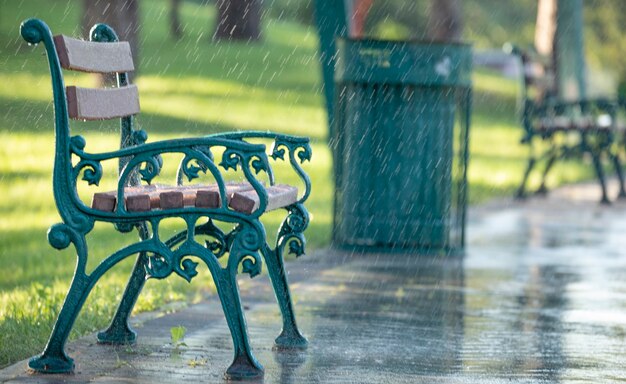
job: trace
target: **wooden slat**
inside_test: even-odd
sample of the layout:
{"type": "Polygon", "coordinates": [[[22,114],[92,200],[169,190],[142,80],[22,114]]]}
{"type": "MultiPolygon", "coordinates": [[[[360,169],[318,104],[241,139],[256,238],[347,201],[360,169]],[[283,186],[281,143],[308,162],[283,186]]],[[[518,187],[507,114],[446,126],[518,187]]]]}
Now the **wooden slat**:
{"type": "Polygon", "coordinates": [[[122,117],[136,114],[140,112],[138,89],[135,85],[130,85],[125,87],[105,89],[96,89],[68,86],[66,90],[68,105],[68,110],[70,118],[80,120],[102,120],[122,117]]]}
{"type": "MultiPolygon", "coordinates": [[[[196,201],[195,203],[196,207],[207,208],[218,208],[221,204],[221,199],[217,185],[212,185],[210,186],[197,188],[196,201]]],[[[235,192],[242,191],[252,190],[253,188],[250,183],[233,183],[225,185],[227,198],[230,202],[231,197],[235,192]]]]}
{"type": "MultiPolygon", "coordinates": [[[[298,200],[298,191],[296,187],[287,185],[277,185],[266,188],[268,196],[268,202],[265,211],[269,211],[280,208],[285,207],[294,203],[298,200]]],[[[255,190],[249,190],[247,191],[235,192],[232,196],[228,206],[239,212],[250,214],[258,208],[260,204],[259,196],[255,190]]]]}
{"type": "MultiPolygon", "coordinates": [[[[127,210],[129,205],[128,201],[131,200],[130,205],[134,211],[146,211],[154,208],[158,208],[158,206],[153,206],[156,201],[150,200],[150,193],[154,193],[160,187],[153,185],[145,185],[147,186],[135,187],[127,187],[124,192],[124,196],[126,201],[127,210]]],[[[94,193],[92,199],[91,208],[102,211],[109,212],[114,211],[117,205],[117,191],[104,192],[94,193]]]]}
{"type": "Polygon", "coordinates": [[[127,211],[132,212],[146,212],[160,207],[160,191],[146,191],[148,192],[139,193],[125,196],[126,203],[126,207],[127,211]]]}
{"type": "Polygon", "coordinates": [[[91,208],[95,209],[100,211],[111,212],[115,209],[116,203],[116,192],[104,192],[102,193],[95,193],[92,198],[91,208]]]}
{"type": "Polygon", "coordinates": [[[134,65],[130,46],[128,42],[122,42],[106,43],[85,41],[72,38],[62,35],[56,35],[54,41],[61,66],[66,69],[88,72],[105,73],[134,71],[134,65]]]}
{"type": "Polygon", "coordinates": [[[203,188],[198,190],[197,190],[195,202],[195,206],[201,208],[218,208],[221,204],[221,200],[218,188],[203,188]]]}
{"type": "MultiPolygon", "coordinates": [[[[172,186],[164,185],[150,185],[138,187],[127,187],[124,194],[126,210],[130,212],[144,212],[157,209],[174,209],[186,207],[213,208],[217,208],[221,206],[221,200],[218,185],[207,185],[172,186]]],[[[116,209],[117,191],[111,191],[96,193],[93,195],[91,207],[94,209],[107,212],[112,212],[116,209]]],[[[252,190],[252,186],[247,183],[233,183],[225,185],[227,198],[230,202],[230,198],[235,192],[252,190]]]]}

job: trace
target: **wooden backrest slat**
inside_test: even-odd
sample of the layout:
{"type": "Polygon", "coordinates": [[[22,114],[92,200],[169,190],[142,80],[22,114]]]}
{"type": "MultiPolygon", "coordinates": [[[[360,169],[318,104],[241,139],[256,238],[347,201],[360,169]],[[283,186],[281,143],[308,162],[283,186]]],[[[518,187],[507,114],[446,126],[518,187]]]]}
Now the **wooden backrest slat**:
{"type": "Polygon", "coordinates": [[[84,120],[102,120],[133,115],[140,112],[138,89],[135,85],[130,85],[125,87],[102,89],[80,88],[82,87],[68,86],[66,89],[69,117],[73,119],[84,120]]]}
{"type": "Polygon", "coordinates": [[[79,40],[62,35],[56,35],[54,39],[57,52],[61,66],[66,69],[75,70],[85,72],[107,73],[120,72],[128,72],[135,70],[130,46],[128,42],[119,42],[103,43],[79,40]]]}

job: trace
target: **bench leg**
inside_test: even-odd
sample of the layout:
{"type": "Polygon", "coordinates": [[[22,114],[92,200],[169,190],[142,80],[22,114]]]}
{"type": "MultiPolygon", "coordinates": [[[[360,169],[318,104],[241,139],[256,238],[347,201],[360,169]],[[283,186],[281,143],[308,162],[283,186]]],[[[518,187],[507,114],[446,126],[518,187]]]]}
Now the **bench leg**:
{"type": "Polygon", "coordinates": [[[41,373],[69,373],[73,371],[74,367],[73,359],[67,356],[64,349],[67,338],[78,314],[93,285],[89,278],[81,273],[77,273],[74,277],[60,313],[56,322],[49,340],[42,354],[38,356],[31,358],[28,363],[29,368],[41,373]]]}
{"type": "Polygon", "coordinates": [[[552,153],[548,159],[542,175],[541,183],[539,187],[536,192],[536,194],[542,195],[546,195],[548,191],[548,187],[547,189],[546,184],[547,175],[554,165],[556,161],[557,155],[553,153],[552,153]]]}
{"type": "Polygon", "coordinates": [[[536,159],[534,157],[530,157],[521,183],[516,193],[515,197],[518,199],[524,199],[526,196],[526,185],[530,174],[536,163],[536,159]]]}
{"type": "Polygon", "coordinates": [[[264,374],[264,370],[262,366],[253,355],[249,343],[245,320],[239,296],[239,292],[236,280],[236,276],[227,269],[211,270],[216,287],[231,334],[233,340],[234,350],[234,358],[233,362],[226,372],[225,376],[227,380],[233,380],[256,379],[262,378],[264,374]]]}
{"type": "Polygon", "coordinates": [[[597,177],[601,187],[602,197],[600,203],[603,204],[610,204],[608,197],[605,178],[604,173],[601,162],[600,154],[595,151],[591,151],[592,158],[597,177]]]}
{"type": "MultiPolygon", "coordinates": [[[[104,344],[127,344],[136,342],[137,333],[129,327],[128,320],[146,280],[146,275],[147,255],[143,251],[138,257],[120,303],[109,327],[104,331],[98,333],[97,338],[98,342],[104,344]]],[[[146,224],[144,223],[139,226],[139,233],[142,240],[148,239],[150,235],[146,224]]]]}
{"type": "Polygon", "coordinates": [[[103,344],[131,344],[136,341],[137,335],[135,331],[131,329],[128,323],[129,318],[139,295],[146,281],[146,272],[145,267],[147,263],[147,256],[143,251],[138,257],[125,290],[123,296],[112,321],[107,329],[97,334],[97,342],[103,344]]]}
{"type": "Polygon", "coordinates": [[[275,340],[275,347],[279,349],[306,349],[308,345],[307,339],[302,335],[298,329],[296,321],[287,278],[285,271],[283,258],[279,248],[274,250],[270,249],[269,245],[265,244],[263,248],[263,254],[267,267],[268,273],[272,282],[275,295],[280,308],[283,321],[283,325],[281,333],[275,340]]]}
{"type": "Polygon", "coordinates": [[[621,164],[621,162],[618,155],[614,153],[613,152],[610,156],[612,160],[616,174],[617,174],[619,183],[619,189],[618,198],[622,199],[626,197],[626,189],[623,172],[621,164]]]}

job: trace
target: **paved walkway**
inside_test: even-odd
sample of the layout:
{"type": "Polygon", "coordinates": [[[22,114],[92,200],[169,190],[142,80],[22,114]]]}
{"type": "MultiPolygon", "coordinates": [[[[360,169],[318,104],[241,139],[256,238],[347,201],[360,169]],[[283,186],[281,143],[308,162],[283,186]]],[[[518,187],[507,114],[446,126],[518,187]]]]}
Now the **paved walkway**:
{"type": "MultiPolygon", "coordinates": [[[[598,205],[597,185],[578,185],[558,191],[545,199],[532,199],[526,203],[496,202],[470,210],[469,243],[465,259],[436,259],[412,255],[376,254],[362,255],[323,250],[288,265],[300,327],[310,340],[307,352],[276,352],[270,347],[280,328],[279,313],[266,278],[241,281],[251,339],[257,358],[265,365],[265,383],[479,383],[624,382],[626,374],[626,201],[608,207],[598,205]]],[[[21,383],[94,382],[101,383],[219,383],[232,355],[230,337],[217,300],[210,300],[164,316],[144,315],[134,320],[141,339],[133,348],[96,345],[93,335],[69,344],[68,351],[76,358],[77,372],[73,375],[36,375],[25,372],[25,361],[0,371],[0,383],[21,383]],[[170,327],[179,325],[187,327],[186,347],[176,351],[168,344],[170,327]]]]}

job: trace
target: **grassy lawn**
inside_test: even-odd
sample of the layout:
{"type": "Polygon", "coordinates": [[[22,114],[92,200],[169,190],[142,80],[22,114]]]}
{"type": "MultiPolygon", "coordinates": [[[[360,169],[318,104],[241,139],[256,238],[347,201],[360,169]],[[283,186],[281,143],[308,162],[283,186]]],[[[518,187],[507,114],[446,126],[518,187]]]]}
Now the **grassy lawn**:
{"type": "MultiPolygon", "coordinates": [[[[320,87],[320,71],[316,55],[317,39],[315,30],[285,21],[265,20],[265,41],[259,44],[235,43],[213,43],[210,39],[214,15],[212,8],[187,2],[182,9],[186,36],[176,44],[167,35],[167,1],[142,2],[143,21],[140,72],[136,82],[141,92],[142,113],[138,123],[150,133],[150,141],[240,129],[268,130],[310,136],[313,140],[314,159],[306,168],[313,180],[314,189],[308,205],[313,221],[307,233],[310,249],[327,246],[330,240],[333,188],[330,156],[325,140],[327,131],[320,87]]],[[[49,76],[42,46],[34,49],[23,42],[18,33],[19,22],[28,17],[42,17],[54,32],[77,35],[80,16],[79,1],[65,0],[32,1],[0,0],[0,195],[0,266],[3,272],[0,276],[0,367],[40,351],[47,338],[72,276],[75,259],[72,248],[59,252],[51,248],[46,241],[46,228],[59,221],[51,190],[51,180],[54,134],[49,76]]],[[[475,74],[474,110],[471,136],[470,197],[473,204],[497,196],[510,196],[521,176],[524,165],[525,148],[518,144],[521,131],[515,116],[516,83],[483,71],[475,74]]],[[[75,326],[73,337],[105,327],[116,305],[133,262],[129,259],[109,273],[91,295],[75,326]]],[[[191,285],[176,277],[159,283],[149,281],[137,305],[139,311],[151,310],[173,301],[198,300],[212,291],[209,274],[201,272],[191,285]]],[[[106,225],[97,225],[91,236],[90,266],[130,240],[106,225]]],[[[91,151],[115,147],[118,140],[115,126],[106,124],[103,130],[91,129],[84,123],[74,126],[85,137],[91,151]]],[[[584,179],[591,175],[591,167],[569,163],[552,172],[551,185],[584,179]]],[[[271,214],[267,219],[268,233],[275,233],[281,216],[271,214]]],[[[89,84],[94,80],[86,75],[76,75],[74,83],[89,84]]]]}

